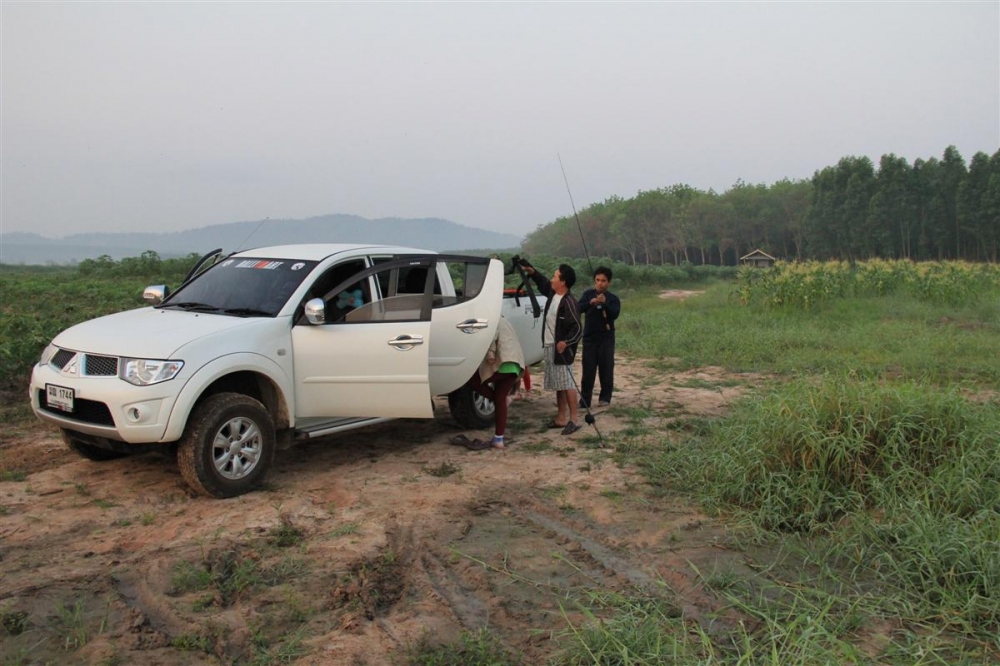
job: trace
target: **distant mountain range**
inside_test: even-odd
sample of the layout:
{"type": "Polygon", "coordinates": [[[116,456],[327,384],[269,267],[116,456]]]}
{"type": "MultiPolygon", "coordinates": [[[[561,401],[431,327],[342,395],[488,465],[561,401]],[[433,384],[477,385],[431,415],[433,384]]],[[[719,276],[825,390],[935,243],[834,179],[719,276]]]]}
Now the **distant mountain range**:
{"type": "Polygon", "coordinates": [[[204,252],[220,247],[226,251],[289,243],[338,242],[404,245],[437,251],[499,250],[520,248],[520,236],[477,229],[438,218],[405,219],[397,218],[369,219],[347,214],[332,214],[313,218],[234,222],[170,233],[93,233],[75,234],[57,240],[32,233],[18,232],[0,234],[0,263],[29,265],[74,264],[84,259],[108,255],[117,260],[127,257],[136,257],[148,250],[156,251],[162,259],[204,252]]]}

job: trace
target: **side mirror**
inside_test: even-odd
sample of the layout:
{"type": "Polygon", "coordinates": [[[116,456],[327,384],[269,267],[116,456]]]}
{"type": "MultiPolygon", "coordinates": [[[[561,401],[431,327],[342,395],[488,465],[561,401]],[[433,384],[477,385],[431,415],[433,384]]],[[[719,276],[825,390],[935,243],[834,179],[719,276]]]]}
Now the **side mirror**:
{"type": "Polygon", "coordinates": [[[146,287],[143,293],[143,300],[152,305],[159,305],[170,293],[170,288],[166,285],[156,285],[146,287]]]}
{"type": "Polygon", "coordinates": [[[325,304],[322,298],[313,298],[306,302],[304,306],[304,313],[307,320],[310,324],[317,325],[323,324],[326,320],[325,315],[325,304]]]}

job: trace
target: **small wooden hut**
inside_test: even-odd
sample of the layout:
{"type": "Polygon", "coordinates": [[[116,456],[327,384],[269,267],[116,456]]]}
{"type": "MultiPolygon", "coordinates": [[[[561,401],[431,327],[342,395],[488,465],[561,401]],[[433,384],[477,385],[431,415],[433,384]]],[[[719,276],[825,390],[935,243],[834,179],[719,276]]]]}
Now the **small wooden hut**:
{"type": "Polygon", "coordinates": [[[740,258],[740,264],[747,265],[759,268],[768,268],[773,266],[776,260],[776,259],[759,249],[758,248],[740,258]]]}

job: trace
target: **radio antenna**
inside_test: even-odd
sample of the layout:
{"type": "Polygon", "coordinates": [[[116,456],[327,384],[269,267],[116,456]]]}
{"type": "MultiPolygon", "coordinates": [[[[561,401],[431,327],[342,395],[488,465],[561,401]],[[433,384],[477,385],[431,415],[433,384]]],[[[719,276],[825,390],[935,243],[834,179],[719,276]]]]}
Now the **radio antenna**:
{"type": "Polygon", "coordinates": [[[560,155],[557,152],[557,156],[571,204],[583,247],[585,255],[587,259],[591,275],[593,275],[593,268],[582,229],[582,226],[579,219],[566,174],[560,155]]]}
{"type": "MultiPolygon", "coordinates": [[[[594,272],[578,215],[575,206],[570,188],[560,155],[557,152],[557,156],[570,200],[576,222],[590,270],[592,277],[594,272]]],[[[596,419],[588,404],[582,403],[586,413],[585,418],[585,422],[594,428],[603,447],[603,438],[596,424],[596,419]]],[[[571,371],[570,376],[578,395],[580,391],[579,387],[576,382],[575,377],[571,371]]]]}
{"type": "Polygon", "coordinates": [[[269,220],[269,217],[265,217],[249,235],[244,240],[233,253],[238,252],[242,250],[244,246],[249,240],[263,225],[263,224],[269,220]]]}

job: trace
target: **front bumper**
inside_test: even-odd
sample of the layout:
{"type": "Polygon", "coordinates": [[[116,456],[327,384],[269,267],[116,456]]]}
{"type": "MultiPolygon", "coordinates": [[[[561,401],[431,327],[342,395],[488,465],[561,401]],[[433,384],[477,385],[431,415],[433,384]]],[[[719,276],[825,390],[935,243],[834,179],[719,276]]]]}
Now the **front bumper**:
{"type": "Polygon", "coordinates": [[[170,389],[179,390],[182,384],[170,381],[151,386],[134,386],[114,376],[73,376],[52,366],[35,364],[32,374],[29,391],[33,410],[40,419],[66,429],[133,444],[161,442],[177,395],[170,389]],[[46,384],[68,388],[74,391],[73,412],[67,412],[48,404],[46,384]]]}

